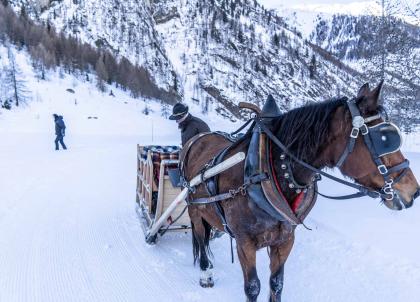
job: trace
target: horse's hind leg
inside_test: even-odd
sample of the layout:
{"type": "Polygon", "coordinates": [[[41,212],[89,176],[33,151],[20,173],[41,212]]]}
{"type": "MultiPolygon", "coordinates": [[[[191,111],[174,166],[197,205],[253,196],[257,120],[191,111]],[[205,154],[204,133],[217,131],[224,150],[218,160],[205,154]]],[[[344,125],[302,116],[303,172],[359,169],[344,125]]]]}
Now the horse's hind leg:
{"type": "Polygon", "coordinates": [[[247,299],[248,302],[256,302],[260,291],[260,281],[257,274],[256,267],[256,248],[252,241],[249,240],[244,242],[240,241],[237,241],[237,246],[238,256],[241,264],[244,277],[244,288],[247,299]]]}
{"type": "Polygon", "coordinates": [[[199,262],[200,268],[201,271],[200,278],[200,286],[205,287],[205,288],[214,286],[213,274],[212,270],[213,266],[207,254],[211,253],[209,247],[209,243],[211,227],[207,222],[203,220],[201,216],[195,215],[191,222],[192,226],[193,247],[194,261],[195,264],[198,258],[199,262]]]}
{"type": "Polygon", "coordinates": [[[293,245],[294,241],[294,234],[286,242],[280,245],[274,246],[270,246],[270,268],[271,272],[270,281],[270,302],[281,302],[281,297],[283,288],[284,276],[284,265],[289,255],[293,245]]]}

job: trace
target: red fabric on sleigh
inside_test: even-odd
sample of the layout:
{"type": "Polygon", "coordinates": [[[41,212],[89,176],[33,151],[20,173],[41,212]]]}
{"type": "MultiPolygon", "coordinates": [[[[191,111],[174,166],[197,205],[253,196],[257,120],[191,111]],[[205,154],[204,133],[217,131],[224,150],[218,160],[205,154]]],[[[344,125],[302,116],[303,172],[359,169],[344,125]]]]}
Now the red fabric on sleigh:
{"type": "MultiPolygon", "coordinates": [[[[153,164],[153,169],[155,183],[159,185],[160,167],[163,160],[179,160],[179,154],[180,148],[176,146],[147,146],[143,148],[142,157],[147,158],[148,151],[150,151],[153,164]]],[[[170,169],[177,168],[177,164],[173,164],[165,166],[165,175],[168,175],[168,168],[170,169]]]]}

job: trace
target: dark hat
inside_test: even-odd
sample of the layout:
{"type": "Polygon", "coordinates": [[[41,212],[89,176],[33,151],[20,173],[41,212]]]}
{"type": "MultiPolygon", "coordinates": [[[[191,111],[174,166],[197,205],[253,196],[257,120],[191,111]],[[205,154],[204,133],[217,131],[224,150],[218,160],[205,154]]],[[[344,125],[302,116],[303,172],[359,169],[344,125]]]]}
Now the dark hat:
{"type": "Polygon", "coordinates": [[[174,105],[173,109],[172,114],[169,118],[171,120],[177,120],[181,119],[184,115],[188,113],[188,106],[185,105],[181,103],[178,103],[174,105]]]}

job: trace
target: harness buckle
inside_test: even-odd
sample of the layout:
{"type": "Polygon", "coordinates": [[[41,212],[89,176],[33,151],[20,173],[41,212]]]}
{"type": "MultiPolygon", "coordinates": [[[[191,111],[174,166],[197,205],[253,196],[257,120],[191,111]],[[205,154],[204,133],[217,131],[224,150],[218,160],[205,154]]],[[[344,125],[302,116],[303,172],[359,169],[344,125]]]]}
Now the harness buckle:
{"type": "Polygon", "coordinates": [[[388,170],[386,166],[384,165],[380,165],[379,164],[378,169],[381,175],[384,175],[388,173],[388,170]]]}
{"type": "Polygon", "coordinates": [[[369,130],[366,124],[363,124],[360,128],[362,135],[367,135],[369,132],[369,130]]]}
{"type": "Polygon", "coordinates": [[[230,190],[229,191],[230,196],[231,194],[231,198],[237,197],[235,196],[239,193],[236,192],[236,190],[232,189],[230,190]]]}
{"type": "Polygon", "coordinates": [[[245,196],[247,193],[247,187],[245,184],[243,185],[239,188],[239,193],[243,196],[245,196]]]}
{"type": "Polygon", "coordinates": [[[313,182],[317,182],[321,180],[322,180],[322,178],[320,174],[319,173],[315,173],[313,177],[312,176],[312,180],[313,182]]]}
{"type": "Polygon", "coordinates": [[[360,129],[359,131],[359,128],[357,128],[353,127],[351,132],[350,137],[356,139],[358,137],[359,133],[360,129]]]}

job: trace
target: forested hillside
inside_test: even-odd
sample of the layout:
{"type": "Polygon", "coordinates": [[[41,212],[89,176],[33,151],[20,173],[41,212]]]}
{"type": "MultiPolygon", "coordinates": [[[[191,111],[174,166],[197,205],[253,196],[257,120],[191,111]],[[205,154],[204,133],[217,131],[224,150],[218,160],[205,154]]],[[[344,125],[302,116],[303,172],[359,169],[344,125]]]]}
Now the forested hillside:
{"type": "Polygon", "coordinates": [[[125,87],[136,94],[154,98],[168,104],[181,100],[201,108],[202,112],[215,111],[229,118],[241,118],[237,105],[241,101],[249,101],[260,105],[269,93],[274,95],[282,109],[286,110],[309,101],[319,101],[340,95],[353,95],[358,87],[366,80],[357,72],[325,54],[322,50],[308,43],[275,13],[264,8],[256,1],[223,0],[191,1],[180,0],[148,1],[85,1],[81,0],[45,1],[9,0],[4,2],[18,14],[21,25],[12,27],[27,29],[30,25],[39,35],[30,35],[39,39],[24,40],[19,32],[9,33],[13,42],[30,48],[35,62],[44,61],[48,63],[38,67],[42,76],[42,69],[51,66],[61,66],[64,72],[84,73],[93,71],[98,77],[98,88],[102,88],[102,81],[125,87]]]}

